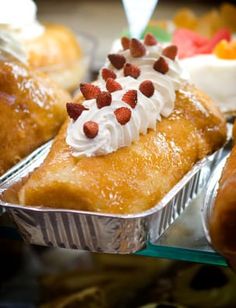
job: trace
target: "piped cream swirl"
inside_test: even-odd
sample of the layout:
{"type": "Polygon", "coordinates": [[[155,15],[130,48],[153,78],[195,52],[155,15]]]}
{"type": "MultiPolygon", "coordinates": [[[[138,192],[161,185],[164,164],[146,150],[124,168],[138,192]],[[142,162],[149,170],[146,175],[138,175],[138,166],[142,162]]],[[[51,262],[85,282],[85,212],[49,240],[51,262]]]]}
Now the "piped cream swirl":
{"type": "MultiPolygon", "coordinates": [[[[83,105],[89,109],[84,111],[76,121],[71,121],[68,128],[66,140],[67,144],[71,146],[74,157],[86,156],[90,157],[92,156],[105,155],[115,151],[122,147],[128,146],[133,142],[139,139],[140,134],[146,134],[148,129],[156,129],[156,121],[160,121],[162,116],[167,117],[173,112],[176,96],[175,92],[186,79],[185,75],[179,64],[178,60],[173,61],[162,55],[163,48],[160,44],[153,46],[146,46],[146,52],[145,56],[138,58],[133,58],[128,50],[118,52],[126,58],[126,63],[130,63],[138,66],[141,72],[139,77],[135,79],[129,76],[124,78],[123,69],[119,70],[115,69],[112,65],[107,62],[106,66],[113,70],[117,76],[116,81],[122,86],[122,90],[111,93],[112,97],[112,101],[111,105],[98,109],[95,99],[85,101],[83,105]],[[128,123],[122,125],[117,121],[114,112],[119,107],[128,107],[131,111],[131,117],[128,123]],[[95,121],[99,126],[99,131],[96,137],[92,139],[87,138],[83,131],[83,124],[88,121],[95,121]],[[137,90],[137,105],[132,109],[129,105],[122,101],[122,96],[129,90],[137,90]],[[161,74],[153,69],[153,63],[161,56],[168,62],[169,69],[166,74],[161,74]],[[146,80],[151,80],[155,89],[153,95],[149,98],[144,95],[139,89],[140,83],[146,80]]],[[[100,74],[97,84],[102,91],[106,91],[106,85],[100,74]]]]}

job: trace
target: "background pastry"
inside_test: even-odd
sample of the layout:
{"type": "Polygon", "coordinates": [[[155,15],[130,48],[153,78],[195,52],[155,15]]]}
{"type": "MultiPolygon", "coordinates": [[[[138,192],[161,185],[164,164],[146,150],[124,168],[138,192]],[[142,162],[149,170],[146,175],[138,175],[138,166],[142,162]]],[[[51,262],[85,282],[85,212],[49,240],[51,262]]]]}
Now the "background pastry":
{"type": "Polygon", "coordinates": [[[215,107],[209,98],[194,88],[185,84],[183,73],[175,56],[177,51],[175,46],[169,46],[164,49],[151,35],[147,35],[143,44],[134,38],[130,41],[126,38],[122,39],[124,50],[108,56],[109,60],[106,67],[101,70],[100,78],[96,85],[88,84],[81,84],[81,90],[86,100],[81,104],[68,104],[67,109],[70,116],[73,120],[67,121],[58,135],[50,153],[46,160],[40,168],[34,172],[19,194],[21,203],[31,205],[37,205],[124,214],[141,212],[153,206],[191,169],[195,162],[217,149],[224,143],[226,132],[224,118],[215,107]]]}
{"type": "Polygon", "coordinates": [[[62,25],[52,24],[44,24],[44,32],[39,36],[33,39],[26,41],[24,45],[28,56],[29,64],[35,69],[46,73],[54,80],[66,89],[71,91],[76,88],[83,75],[84,71],[82,60],[82,52],[78,43],[77,39],[70,29],[62,25]],[[68,49],[64,47],[68,45],[68,49]]]}
{"type": "MultiPolygon", "coordinates": [[[[221,178],[219,182],[219,186],[217,194],[210,219],[210,234],[212,243],[217,250],[225,256],[230,255],[236,255],[236,241],[234,236],[236,228],[236,147],[235,144],[223,170],[221,178]]],[[[235,141],[236,124],[235,122],[234,127],[234,139],[235,141]]]]}
{"type": "Polygon", "coordinates": [[[174,42],[179,40],[179,45],[182,45],[181,50],[183,59],[181,59],[181,63],[185,69],[189,71],[192,82],[198,86],[202,90],[206,92],[218,105],[223,112],[227,114],[236,114],[236,106],[235,102],[236,98],[236,93],[234,81],[236,77],[236,41],[232,39],[228,30],[220,30],[212,40],[216,43],[209,48],[209,41],[207,40],[206,44],[197,51],[202,50],[199,54],[193,54],[189,45],[191,45],[190,41],[195,40],[196,44],[201,40],[206,40],[187,30],[177,30],[174,42]],[[218,44],[215,38],[218,36],[218,44]],[[181,43],[181,41],[185,41],[185,43],[181,43]]]}
{"type": "Polygon", "coordinates": [[[60,88],[45,75],[29,70],[29,68],[8,53],[1,51],[0,54],[0,107],[1,111],[0,116],[0,142],[1,146],[0,157],[0,175],[36,148],[54,136],[65,118],[65,102],[70,99],[69,94],[60,88]]]}
{"type": "Polygon", "coordinates": [[[0,6],[1,10],[0,15],[0,37],[6,33],[10,34],[14,38],[16,42],[24,52],[24,60],[35,69],[46,73],[53,79],[59,83],[65,88],[72,91],[77,85],[84,71],[81,61],[82,53],[76,37],[71,30],[62,25],[50,24],[42,24],[37,21],[36,14],[36,4],[31,0],[20,0],[22,1],[12,0],[7,1],[0,0],[0,6]]]}
{"type": "Polygon", "coordinates": [[[236,43],[234,35],[236,31],[236,25],[235,20],[236,8],[235,4],[223,3],[219,8],[215,8],[202,15],[198,15],[189,8],[180,9],[176,14],[173,20],[173,28],[174,28],[172,40],[179,48],[179,54],[183,67],[189,71],[191,80],[197,87],[209,95],[218,105],[221,110],[227,114],[236,114],[236,91],[234,81],[236,77],[236,43]]]}

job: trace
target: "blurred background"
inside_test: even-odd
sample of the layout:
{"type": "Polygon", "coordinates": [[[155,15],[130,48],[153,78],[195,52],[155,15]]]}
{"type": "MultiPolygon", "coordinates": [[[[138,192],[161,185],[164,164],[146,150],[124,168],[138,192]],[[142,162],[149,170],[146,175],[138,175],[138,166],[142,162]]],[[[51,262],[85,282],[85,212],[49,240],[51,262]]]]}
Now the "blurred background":
{"type": "MultiPolygon", "coordinates": [[[[58,308],[89,307],[144,307],[148,308],[161,307],[236,307],[236,275],[228,268],[214,266],[136,256],[121,256],[107,255],[61,249],[53,249],[30,246],[25,244],[13,234],[10,239],[3,231],[0,235],[0,307],[54,307],[58,308]]],[[[48,22],[64,24],[72,29],[76,33],[85,33],[94,43],[92,71],[96,72],[102,65],[115,39],[119,38],[122,32],[127,29],[127,21],[121,1],[117,0],[37,0],[38,12],[38,17],[41,22],[48,22]]],[[[160,0],[152,17],[153,20],[171,20],[180,8],[186,7],[190,8],[197,14],[202,14],[215,9],[223,1],[176,1],[160,0]]],[[[4,218],[0,218],[0,222],[4,225],[4,218]]]]}
{"type": "MultiPolygon", "coordinates": [[[[39,20],[44,21],[63,23],[71,28],[75,31],[81,31],[92,35],[96,39],[97,45],[95,54],[94,65],[95,69],[101,67],[114,39],[119,37],[122,31],[127,28],[127,21],[122,4],[121,0],[68,0],[37,0],[39,20]]],[[[190,7],[197,14],[201,14],[206,12],[210,9],[214,9],[224,1],[215,0],[201,1],[163,0],[159,0],[152,18],[160,20],[168,19],[172,19],[176,13],[178,9],[185,7],[190,7]]],[[[235,1],[226,1],[228,2],[235,3],[235,1]]]]}

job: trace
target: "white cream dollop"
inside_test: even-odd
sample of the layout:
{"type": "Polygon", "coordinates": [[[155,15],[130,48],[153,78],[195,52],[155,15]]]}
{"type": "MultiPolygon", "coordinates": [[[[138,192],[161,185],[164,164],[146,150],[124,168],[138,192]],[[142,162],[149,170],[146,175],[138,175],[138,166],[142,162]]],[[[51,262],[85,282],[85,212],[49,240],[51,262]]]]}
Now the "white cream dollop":
{"type": "Polygon", "coordinates": [[[17,40],[22,41],[29,40],[34,38],[42,34],[45,28],[38,22],[36,17],[37,9],[35,3],[31,0],[0,0],[0,30],[11,33],[17,40]]]}
{"type": "MultiPolygon", "coordinates": [[[[116,81],[122,86],[122,90],[117,91],[112,93],[112,104],[98,110],[95,99],[85,101],[83,105],[90,110],[83,111],[78,120],[70,122],[67,132],[66,143],[71,146],[73,156],[77,157],[84,156],[93,156],[104,155],[113,152],[122,147],[128,146],[134,141],[139,139],[140,134],[146,134],[148,129],[156,130],[156,121],[160,121],[162,116],[167,117],[172,113],[176,96],[175,91],[179,89],[181,84],[186,80],[186,76],[179,64],[178,60],[173,61],[163,56],[169,65],[169,71],[165,74],[161,74],[153,69],[154,62],[162,55],[163,48],[160,44],[150,47],[146,46],[146,52],[145,56],[138,58],[133,58],[130,54],[130,50],[120,51],[119,54],[124,55],[126,59],[126,63],[130,63],[138,66],[141,72],[140,76],[136,79],[129,76],[124,78],[123,69],[117,70],[107,62],[106,66],[114,70],[117,76],[116,81]],[[121,107],[128,107],[131,111],[131,117],[128,123],[124,125],[119,124],[115,116],[114,111],[121,107]],[[92,139],[87,138],[83,131],[83,124],[88,121],[95,121],[99,126],[99,131],[96,137],[92,139]],[[129,90],[137,90],[137,105],[132,109],[129,105],[122,101],[122,96],[129,90]],[[144,95],[139,89],[140,83],[145,80],[151,80],[155,89],[153,96],[149,98],[144,95]]],[[[100,77],[97,84],[102,91],[106,91],[105,81],[100,77]]]]}
{"type": "Polygon", "coordinates": [[[9,33],[5,31],[0,30],[0,51],[4,51],[12,55],[20,61],[26,64],[27,62],[27,56],[25,51],[21,44],[9,33]]]}
{"type": "Polygon", "coordinates": [[[189,72],[191,81],[200,89],[202,90],[215,100],[219,107],[223,112],[231,112],[236,110],[236,88],[235,84],[236,76],[236,60],[228,60],[219,58],[213,54],[207,55],[199,55],[181,60],[181,65],[189,72]]]}

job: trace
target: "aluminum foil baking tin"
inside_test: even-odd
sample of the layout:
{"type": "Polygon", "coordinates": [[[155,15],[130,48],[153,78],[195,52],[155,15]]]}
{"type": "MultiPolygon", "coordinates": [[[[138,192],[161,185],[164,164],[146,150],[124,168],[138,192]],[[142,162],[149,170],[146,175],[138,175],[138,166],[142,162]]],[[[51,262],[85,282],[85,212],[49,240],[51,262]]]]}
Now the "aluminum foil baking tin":
{"type": "Polygon", "coordinates": [[[81,249],[96,252],[114,253],[125,254],[132,253],[144,248],[147,242],[155,243],[158,239],[184,210],[200,190],[205,186],[214,167],[221,158],[222,153],[222,149],[196,163],[192,169],[181,180],[159,203],[149,210],[138,214],[128,215],[115,215],[72,210],[54,209],[43,207],[26,207],[18,204],[17,192],[24,181],[32,171],[40,165],[48,154],[50,147],[50,143],[35,156],[37,157],[31,157],[22,165],[18,166],[0,185],[0,203],[6,210],[15,222],[24,240],[29,243],[47,246],[61,247],[75,249],[81,249]]]}
{"type": "Polygon", "coordinates": [[[209,225],[211,214],[212,216],[213,207],[219,185],[219,181],[221,177],[222,172],[226,162],[229,155],[229,154],[228,150],[225,155],[214,169],[211,175],[207,185],[203,204],[201,210],[202,222],[205,235],[209,243],[211,244],[211,241],[209,231],[209,225]]]}

